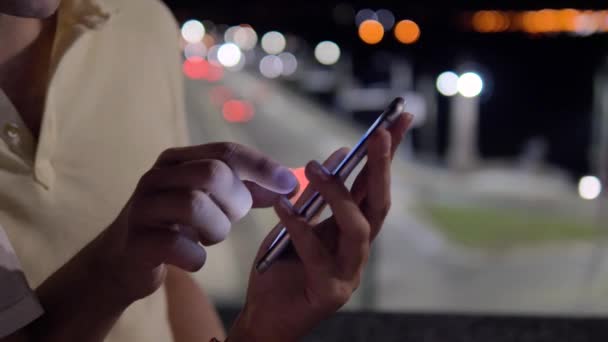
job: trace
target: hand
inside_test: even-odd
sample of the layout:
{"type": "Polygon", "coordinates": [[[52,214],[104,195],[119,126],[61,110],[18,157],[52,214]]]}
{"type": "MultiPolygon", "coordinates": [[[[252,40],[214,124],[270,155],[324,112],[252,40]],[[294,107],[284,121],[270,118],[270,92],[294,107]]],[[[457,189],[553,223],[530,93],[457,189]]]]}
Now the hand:
{"type": "MultiPolygon", "coordinates": [[[[319,191],[333,212],[333,216],[317,225],[310,224],[295,214],[286,198],[282,197],[275,208],[280,220],[286,225],[296,253],[276,261],[264,274],[259,274],[255,269],[251,271],[246,303],[230,334],[230,341],[295,341],[302,337],[321,321],[336,311],[345,304],[359,285],[364,266],[368,258],[370,245],[380,230],[390,207],[390,170],[391,158],[411,121],[411,115],[404,114],[391,128],[390,133],[383,129],[378,130],[369,140],[367,165],[357,178],[350,193],[340,180],[330,175],[326,168],[315,162],[310,162],[305,169],[312,188],[319,191]]],[[[345,156],[345,150],[338,150],[324,163],[331,168],[345,156]]],[[[264,241],[255,260],[262,256],[278,232],[272,231],[264,241]]]]}
{"type": "Polygon", "coordinates": [[[216,143],[183,148],[170,149],[161,154],[154,166],[141,178],[133,195],[118,217],[101,238],[105,247],[102,269],[107,269],[116,286],[125,298],[132,301],[147,296],[160,287],[166,275],[166,264],[171,264],[187,271],[196,271],[202,267],[206,259],[206,253],[203,247],[218,243],[225,239],[229,232],[232,224],[240,219],[253,207],[268,206],[276,201],[278,196],[289,194],[297,190],[297,180],[289,170],[257,151],[234,143],[216,143]]]}

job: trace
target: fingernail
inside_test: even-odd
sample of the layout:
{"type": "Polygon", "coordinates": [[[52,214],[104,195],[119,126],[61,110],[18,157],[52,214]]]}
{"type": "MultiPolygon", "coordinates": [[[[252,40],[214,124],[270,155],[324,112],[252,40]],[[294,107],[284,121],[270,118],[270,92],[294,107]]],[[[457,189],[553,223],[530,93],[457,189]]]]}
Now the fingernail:
{"type": "Polygon", "coordinates": [[[289,214],[293,214],[294,211],[291,203],[285,196],[281,196],[279,200],[278,205],[282,211],[283,211],[289,214]]]}
{"type": "Polygon", "coordinates": [[[310,173],[310,175],[319,179],[324,180],[328,180],[330,176],[329,172],[326,168],[316,161],[310,161],[306,167],[306,171],[310,173]]]}
{"type": "Polygon", "coordinates": [[[294,190],[298,184],[298,181],[294,174],[289,169],[284,167],[280,167],[276,172],[275,176],[275,180],[278,186],[286,190],[287,194],[288,193],[294,190]]]}

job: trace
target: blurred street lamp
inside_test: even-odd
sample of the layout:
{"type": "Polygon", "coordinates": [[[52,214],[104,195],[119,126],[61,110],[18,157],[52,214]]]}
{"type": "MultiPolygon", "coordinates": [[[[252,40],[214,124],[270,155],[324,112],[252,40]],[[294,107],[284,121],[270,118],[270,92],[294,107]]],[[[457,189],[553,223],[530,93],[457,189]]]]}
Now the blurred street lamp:
{"type": "Polygon", "coordinates": [[[335,43],[331,41],[322,41],[315,47],[314,54],[318,62],[324,65],[331,65],[335,64],[339,60],[341,52],[339,46],[335,43]]]}
{"type": "Polygon", "coordinates": [[[275,31],[270,31],[263,35],[261,42],[262,48],[266,53],[273,55],[279,54],[279,53],[283,52],[286,46],[286,40],[283,34],[279,32],[275,31]]]}
{"type": "Polygon", "coordinates": [[[483,82],[480,76],[473,72],[467,72],[459,77],[457,84],[457,89],[460,94],[465,97],[470,98],[478,96],[481,92],[483,88],[483,82]]]}
{"type": "Polygon", "coordinates": [[[455,72],[447,71],[440,74],[437,78],[436,83],[436,87],[439,93],[443,95],[448,97],[456,95],[458,92],[458,88],[457,86],[459,77],[455,72]]]}
{"type": "Polygon", "coordinates": [[[182,37],[186,42],[191,43],[197,43],[201,41],[205,35],[205,28],[201,22],[197,20],[188,20],[182,25],[181,32],[182,37]]]}
{"type": "Polygon", "coordinates": [[[579,194],[581,198],[588,200],[592,200],[598,198],[601,193],[602,189],[602,185],[598,177],[592,176],[585,176],[580,179],[578,187],[579,194]]]}
{"type": "Polygon", "coordinates": [[[477,136],[477,128],[480,108],[479,101],[479,96],[483,88],[483,82],[481,78],[477,73],[471,72],[467,72],[457,77],[456,84],[456,90],[462,96],[455,96],[453,87],[454,78],[455,74],[449,72],[441,74],[437,81],[437,89],[442,88],[450,96],[450,128],[448,154],[448,164],[454,169],[465,171],[472,169],[477,163],[478,159],[477,136]]]}

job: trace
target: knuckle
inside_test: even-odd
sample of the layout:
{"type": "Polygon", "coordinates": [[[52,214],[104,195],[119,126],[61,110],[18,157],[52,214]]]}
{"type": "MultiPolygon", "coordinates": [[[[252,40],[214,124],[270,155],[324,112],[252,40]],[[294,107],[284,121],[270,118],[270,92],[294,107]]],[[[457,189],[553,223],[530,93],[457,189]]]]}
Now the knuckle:
{"type": "Polygon", "coordinates": [[[158,173],[156,169],[150,169],[143,174],[140,179],[137,186],[138,189],[145,188],[152,184],[155,178],[157,178],[154,176],[158,173]]]}
{"type": "Polygon", "coordinates": [[[260,158],[256,163],[255,168],[264,174],[266,174],[271,175],[274,171],[275,170],[277,165],[274,162],[267,158],[260,158]]]}
{"type": "Polygon", "coordinates": [[[227,219],[222,220],[218,220],[218,222],[206,232],[205,244],[210,245],[216,244],[221,242],[225,240],[228,236],[230,232],[231,228],[231,222],[227,219]]]}
{"type": "Polygon", "coordinates": [[[236,152],[238,151],[239,147],[240,146],[236,143],[230,142],[224,142],[226,143],[221,143],[220,147],[222,151],[221,156],[222,154],[222,159],[227,161],[231,159],[236,152]]]}
{"type": "Polygon", "coordinates": [[[195,217],[199,213],[204,212],[208,204],[209,199],[205,193],[198,191],[190,191],[189,194],[189,207],[191,217],[195,217]]]}
{"type": "Polygon", "coordinates": [[[158,161],[163,161],[170,160],[172,156],[176,153],[177,149],[178,148],[170,148],[166,149],[162,152],[160,154],[158,158],[158,161]]]}
{"type": "Polygon", "coordinates": [[[209,181],[214,182],[224,182],[228,180],[232,179],[232,171],[229,166],[220,160],[213,159],[206,162],[206,169],[209,181]]]}
{"type": "Polygon", "coordinates": [[[328,306],[336,309],[341,307],[349,300],[353,293],[353,289],[351,285],[347,283],[343,282],[335,282],[331,287],[330,291],[328,293],[326,300],[328,306]]]}

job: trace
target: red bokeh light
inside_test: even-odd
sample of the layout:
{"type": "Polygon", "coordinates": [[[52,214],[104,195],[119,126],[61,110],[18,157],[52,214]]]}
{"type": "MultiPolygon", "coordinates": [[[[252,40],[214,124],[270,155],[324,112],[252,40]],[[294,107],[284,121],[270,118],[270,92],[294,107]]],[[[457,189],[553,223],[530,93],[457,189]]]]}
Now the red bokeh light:
{"type": "Polygon", "coordinates": [[[222,105],[233,97],[233,93],[231,89],[225,86],[221,86],[217,85],[219,86],[215,86],[210,90],[209,95],[210,101],[214,106],[221,107],[222,105]]]}
{"type": "Polygon", "coordinates": [[[183,64],[183,72],[188,78],[193,79],[207,79],[209,72],[209,63],[202,58],[198,56],[194,56],[185,60],[183,64]]]}
{"type": "Polygon", "coordinates": [[[225,102],[222,108],[223,115],[225,119],[229,122],[237,122],[241,123],[250,121],[254,115],[254,109],[252,105],[247,101],[235,100],[230,100],[225,102]]]}
{"type": "Polygon", "coordinates": [[[210,82],[215,82],[221,80],[223,77],[223,68],[220,66],[213,63],[210,63],[201,57],[197,56],[192,56],[184,61],[182,69],[184,74],[191,79],[202,80],[206,80],[210,82]]]}
{"type": "Polygon", "coordinates": [[[309,182],[305,174],[305,168],[303,167],[299,167],[301,168],[296,168],[290,169],[296,177],[298,179],[299,185],[299,190],[297,194],[291,198],[291,203],[295,203],[297,200],[302,194],[307,186],[308,186],[309,182]]]}

